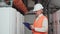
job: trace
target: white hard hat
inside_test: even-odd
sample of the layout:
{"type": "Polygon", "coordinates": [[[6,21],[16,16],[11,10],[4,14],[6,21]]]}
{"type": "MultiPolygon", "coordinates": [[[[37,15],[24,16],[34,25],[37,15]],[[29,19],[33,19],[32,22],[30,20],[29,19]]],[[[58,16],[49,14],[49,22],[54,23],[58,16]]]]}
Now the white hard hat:
{"type": "Polygon", "coordinates": [[[35,5],[33,11],[37,11],[43,9],[43,6],[39,3],[35,5]]]}

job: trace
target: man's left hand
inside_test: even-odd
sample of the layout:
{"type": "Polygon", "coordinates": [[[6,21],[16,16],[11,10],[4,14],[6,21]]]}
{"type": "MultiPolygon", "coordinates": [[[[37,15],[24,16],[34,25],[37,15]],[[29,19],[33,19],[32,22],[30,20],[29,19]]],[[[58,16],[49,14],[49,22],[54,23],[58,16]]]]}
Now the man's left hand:
{"type": "Polygon", "coordinates": [[[30,25],[31,29],[34,29],[34,26],[32,25],[30,25]]]}

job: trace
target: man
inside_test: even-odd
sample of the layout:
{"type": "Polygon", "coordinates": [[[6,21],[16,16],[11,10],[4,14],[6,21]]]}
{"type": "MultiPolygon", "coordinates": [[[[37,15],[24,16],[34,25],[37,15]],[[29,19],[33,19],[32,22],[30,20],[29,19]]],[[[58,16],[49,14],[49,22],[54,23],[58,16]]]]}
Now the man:
{"type": "Polygon", "coordinates": [[[31,24],[31,27],[33,34],[48,34],[48,21],[47,17],[43,15],[43,6],[42,5],[38,3],[38,4],[35,5],[33,10],[36,14],[37,17],[33,24],[32,26],[31,24]]]}

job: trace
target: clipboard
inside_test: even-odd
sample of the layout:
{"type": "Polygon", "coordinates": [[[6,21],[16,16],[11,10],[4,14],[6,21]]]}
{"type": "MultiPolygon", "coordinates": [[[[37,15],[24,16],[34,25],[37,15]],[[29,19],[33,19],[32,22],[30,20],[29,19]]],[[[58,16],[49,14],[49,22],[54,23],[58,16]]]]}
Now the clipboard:
{"type": "Polygon", "coordinates": [[[23,23],[25,26],[26,27],[30,30],[32,30],[29,23],[25,22],[23,23]]]}

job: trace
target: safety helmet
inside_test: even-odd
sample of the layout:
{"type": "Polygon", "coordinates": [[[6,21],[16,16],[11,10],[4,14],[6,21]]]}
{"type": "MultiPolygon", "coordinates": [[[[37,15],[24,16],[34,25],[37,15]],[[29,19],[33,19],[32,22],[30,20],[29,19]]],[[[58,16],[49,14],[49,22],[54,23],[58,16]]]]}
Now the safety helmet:
{"type": "Polygon", "coordinates": [[[42,4],[39,3],[35,5],[33,11],[37,11],[43,9],[43,8],[42,4]]]}

